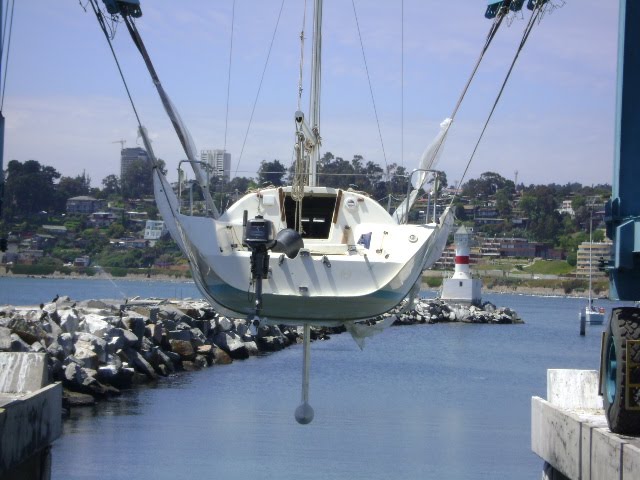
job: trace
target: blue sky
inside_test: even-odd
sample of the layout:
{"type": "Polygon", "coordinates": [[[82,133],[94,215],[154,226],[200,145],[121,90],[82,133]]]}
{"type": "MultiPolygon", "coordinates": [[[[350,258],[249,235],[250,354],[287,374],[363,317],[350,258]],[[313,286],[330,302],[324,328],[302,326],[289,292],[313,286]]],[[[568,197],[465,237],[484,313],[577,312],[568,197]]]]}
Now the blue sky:
{"type": "MultiPolygon", "coordinates": [[[[486,1],[404,0],[404,47],[401,38],[401,1],[355,0],[384,144],[385,161],[372,105],[351,0],[325,0],[322,117],[323,150],[350,160],[356,153],[381,165],[396,163],[415,168],[421,154],[437,132],[440,121],[449,116],[482,46],[491,22],[483,17],[486,1]]],[[[517,169],[519,183],[611,183],[617,48],[618,1],[569,0],[535,26],[466,178],[491,170],[513,179],[517,169]]],[[[136,121],[104,38],[91,11],[85,12],[78,1],[29,0],[16,2],[4,108],[6,120],[5,161],[35,159],[70,177],[86,170],[96,187],[109,174],[119,174],[119,139],[137,147],[136,121]]],[[[224,148],[232,0],[142,0],[143,16],[137,23],[164,85],[189,128],[198,148],[224,148]]],[[[297,88],[303,0],[286,0],[237,175],[254,176],[261,160],[280,159],[287,167],[292,159],[293,115],[297,108],[297,88]]],[[[235,171],[282,0],[236,0],[227,137],[226,144],[235,171]]],[[[529,13],[526,9],[501,28],[453,124],[439,167],[446,171],[450,183],[459,180],[520,39],[529,13]]],[[[174,179],[178,160],[185,158],[141,60],[122,25],[114,42],[143,122],[152,135],[156,155],[166,161],[174,179]]],[[[311,30],[308,13],[305,61],[308,68],[311,30]]],[[[308,75],[304,76],[303,110],[307,111],[308,75]]]]}

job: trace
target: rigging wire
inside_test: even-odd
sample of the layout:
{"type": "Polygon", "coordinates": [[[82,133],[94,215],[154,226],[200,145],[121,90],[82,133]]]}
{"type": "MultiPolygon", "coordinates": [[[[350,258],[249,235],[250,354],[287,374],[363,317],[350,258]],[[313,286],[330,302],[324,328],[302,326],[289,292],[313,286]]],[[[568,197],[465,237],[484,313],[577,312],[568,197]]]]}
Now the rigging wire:
{"type": "Polygon", "coordinates": [[[355,0],[352,0],[352,4],[357,28],[361,49],[370,93],[373,105],[382,151],[385,162],[385,166],[388,171],[388,165],[387,158],[382,135],[381,130],[379,118],[378,114],[374,95],[370,76],[365,53],[361,32],[359,24],[358,17],[355,4],[355,0]]]}
{"type": "Polygon", "coordinates": [[[108,29],[102,11],[96,3],[97,0],[88,0],[97,18],[99,24],[104,34],[116,64],[127,94],[139,127],[142,128],[142,124],[126,80],[119,61],[112,44],[112,38],[108,32],[108,29]]]}
{"type": "Polygon", "coordinates": [[[231,78],[232,64],[233,42],[234,27],[235,19],[235,7],[237,1],[233,0],[232,8],[231,23],[231,35],[230,39],[229,62],[228,66],[227,87],[226,104],[225,121],[224,142],[224,146],[223,151],[226,153],[227,140],[228,126],[230,91],[231,78]]]}
{"type": "MultiPolygon", "coordinates": [[[[522,38],[509,68],[486,120],[476,143],[473,149],[460,180],[459,185],[462,185],[471,163],[476,153],[480,143],[502,95],[512,72],[519,55],[528,39],[532,29],[542,10],[542,5],[537,4],[525,28],[522,38]]],[[[451,206],[457,195],[457,192],[452,198],[450,205],[451,206]]]]}
{"type": "Polygon", "coordinates": [[[404,167],[404,69],[405,65],[404,60],[404,34],[405,36],[404,27],[404,0],[401,0],[401,143],[401,154],[400,158],[401,162],[401,166],[404,167]]]}
{"type": "Polygon", "coordinates": [[[303,90],[303,79],[304,57],[305,34],[306,26],[307,0],[305,0],[304,3],[302,26],[300,34],[300,62],[299,69],[298,92],[298,99],[297,108],[299,112],[301,109],[301,102],[303,90]]]}
{"type": "MultiPolygon", "coordinates": [[[[11,11],[9,25],[9,29],[8,34],[6,27],[7,17],[5,17],[5,24],[3,32],[2,42],[0,46],[0,57],[4,52],[5,36],[6,34],[7,44],[6,55],[4,58],[4,72],[2,82],[2,91],[0,95],[0,112],[2,112],[4,103],[9,58],[12,33],[12,28],[14,15],[15,5],[15,0],[12,0],[11,5],[11,11]]],[[[8,10],[9,0],[7,0],[6,6],[8,10]]]]}
{"type": "Polygon", "coordinates": [[[235,176],[242,158],[251,126],[253,118],[261,91],[262,86],[269,60],[271,55],[272,49],[281,18],[285,0],[282,0],[275,27],[272,36],[262,73],[255,99],[253,105],[249,121],[241,149],[240,154],[236,163],[236,169],[233,176],[235,176]]]}

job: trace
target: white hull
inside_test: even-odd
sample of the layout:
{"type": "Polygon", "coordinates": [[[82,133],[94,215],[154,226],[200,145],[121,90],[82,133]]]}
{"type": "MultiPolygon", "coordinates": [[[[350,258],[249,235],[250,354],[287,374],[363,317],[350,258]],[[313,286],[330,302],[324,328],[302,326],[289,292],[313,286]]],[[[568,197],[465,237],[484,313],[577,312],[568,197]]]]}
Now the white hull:
{"type": "Polygon", "coordinates": [[[600,309],[596,311],[587,306],[581,311],[580,316],[584,316],[585,320],[587,324],[596,325],[600,325],[604,323],[604,319],[605,315],[604,309],[600,309]]]}
{"type": "MultiPolygon", "coordinates": [[[[272,252],[269,263],[269,277],[263,281],[263,303],[261,315],[269,321],[292,324],[310,323],[327,325],[371,318],[388,311],[400,303],[421,278],[422,271],[432,265],[441,254],[452,224],[452,216],[447,212],[438,224],[416,225],[398,225],[382,207],[370,198],[354,192],[344,192],[325,187],[306,187],[308,197],[302,203],[310,206],[307,231],[317,227],[321,230],[314,238],[304,238],[305,248],[294,260],[272,252]],[[368,247],[357,242],[365,234],[371,234],[368,247]]],[[[189,259],[195,283],[208,301],[223,314],[236,317],[246,317],[254,314],[250,260],[251,252],[242,245],[243,229],[242,220],[245,209],[250,219],[259,214],[272,221],[277,231],[288,227],[286,211],[288,188],[272,188],[248,194],[217,219],[187,216],[176,212],[177,200],[164,178],[156,177],[156,199],[163,218],[173,218],[167,224],[169,231],[189,259]]]]}

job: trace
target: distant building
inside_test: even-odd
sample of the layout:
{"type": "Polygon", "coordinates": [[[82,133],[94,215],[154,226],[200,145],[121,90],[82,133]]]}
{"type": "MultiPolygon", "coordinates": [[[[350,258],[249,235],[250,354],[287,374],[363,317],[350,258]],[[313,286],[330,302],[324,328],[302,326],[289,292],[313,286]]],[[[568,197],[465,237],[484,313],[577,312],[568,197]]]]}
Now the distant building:
{"type": "Polygon", "coordinates": [[[82,256],[74,259],[73,265],[76,267],[88,267],[90,264],[90,257],[88,256],[82,256]]]}
{"type": "Polygon", "coordinates": [[[43,225],[42,228],[44,230],[48,233],[55,235],[61,236],[67,234],[67,229],[65,226],[55,225],[43,225]]]}
{"type": "Polygon", "coordinates": [[[160,239],[167,231],[164,221],[151,220],[147,220],[144,233],[144,240],[148,240],[153,247],[156,241],[160,239]]]}
{"type": "Polygon", "coordinates": [[[572,200],[568,199],[570,200],[563,200],[561,206],[558,210],[559,213],[565,213],[571,216],[572,218],[575,217],[575,212],[573,209],[572,204],[572,200]]]}
{"type": "Polygon", "coordinates": [[[97,227],[107,227],[117,220],[117,216],[110,212],[95,212],[90,215],[89,222],[93,225],[97,227]]]}
{"type": "Polygon", "coordinates": [[[121,151],[121,159],[120,178],[121,180],[126,177],[126,173],[133,163],[139,160],[142,160],[146,162],[150,161],[149,157],[147,153],[144,149],[139,147],[133,148],[123,148],[121,151]]]}
{"type": "Polygon", "coordinates": [[[612,250],[612,242],[583,242],[579,245],[577,253],[576,275],[581,276],[588,277],[591,272],[591,276],[605,276],[607,272],[602,272],[598,270],[599,261],[602,257],[606,264],[611,258],[612,250]]]}
{"type": "Polygon", "coordinates": [[[231,154],[224,150],[216,149],[214,150],[201,150],[201,161],[212,167],[212,176],[221,178],[225,181],[230,181],[231,158],[231,154]]]}
{"type": "Polygon", "coordinates": [[[69,214],[81,214],[88,215],[94,212],[104,209],[105,205],[105,202],[89,196],[76,196],[68,199],[66,203],[66,212],[69,214]]]}

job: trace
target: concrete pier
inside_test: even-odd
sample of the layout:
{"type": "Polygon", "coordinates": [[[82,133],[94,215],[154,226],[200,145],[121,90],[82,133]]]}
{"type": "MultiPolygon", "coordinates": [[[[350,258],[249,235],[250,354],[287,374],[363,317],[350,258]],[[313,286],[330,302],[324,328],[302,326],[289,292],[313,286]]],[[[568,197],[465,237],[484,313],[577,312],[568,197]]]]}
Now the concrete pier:
{"type": "Polygon", "coordinates": [[[61,435],[62,423],[61,415],[62,397],[62,387],[59,383],[47,385],[47,366],[45,354],[33,353],[0,353],[0,480],[45,480],[50,478],[51,457],[49,448],[52,442],[61,435]]]}
{"type": "Polygon", "coordinates": [[[598,372],[582,370],[547,370],[547,400],[537,397],[532,397],[531,422],[531,440],[532,450],[546,462],[542,478],[546,480],[580,479],[599,480],[619,479],[628,480],[640,478],[640,438],[624,436],[612,433],[608,428],[602,404],[602,399],[598,394],[598,372]]]}

